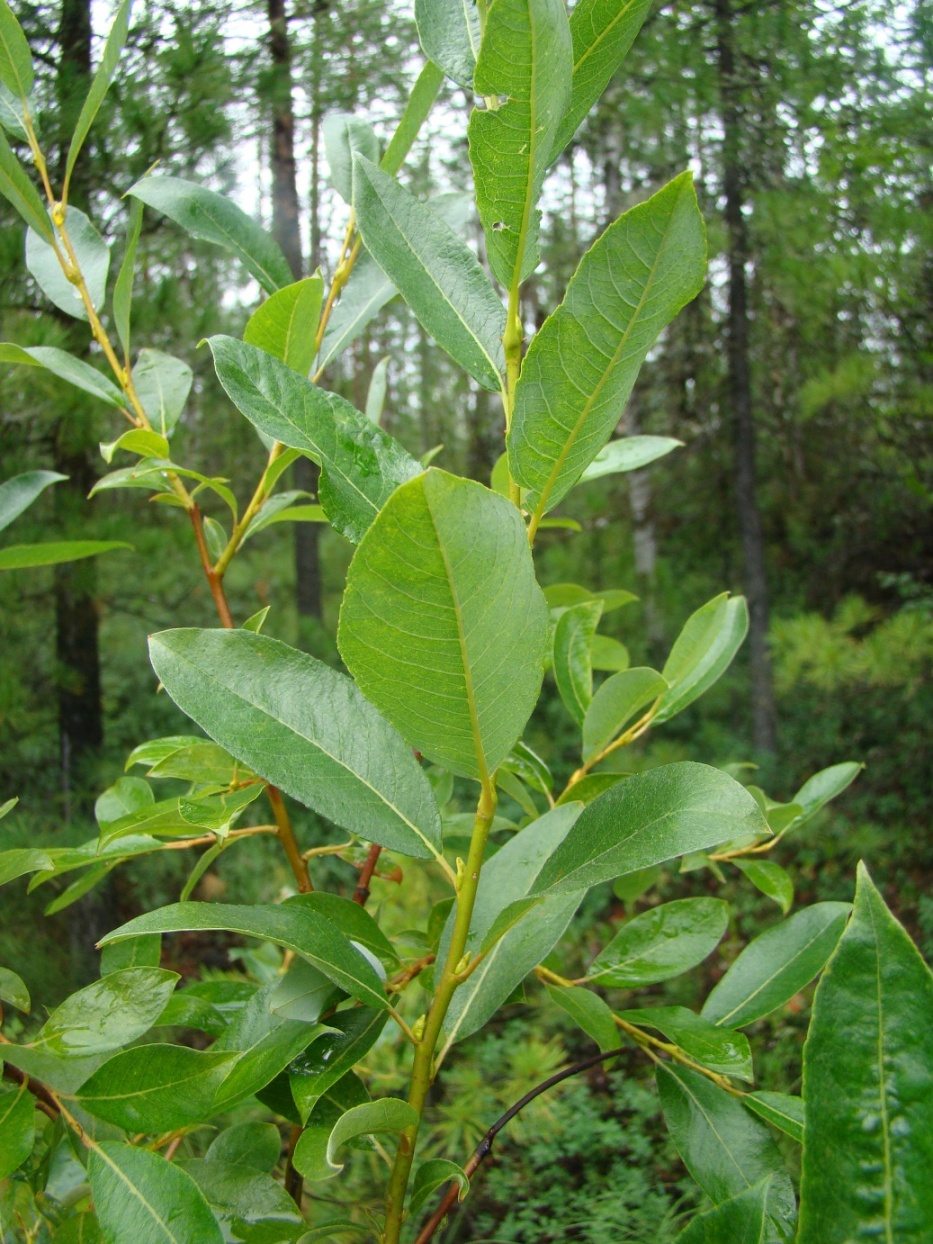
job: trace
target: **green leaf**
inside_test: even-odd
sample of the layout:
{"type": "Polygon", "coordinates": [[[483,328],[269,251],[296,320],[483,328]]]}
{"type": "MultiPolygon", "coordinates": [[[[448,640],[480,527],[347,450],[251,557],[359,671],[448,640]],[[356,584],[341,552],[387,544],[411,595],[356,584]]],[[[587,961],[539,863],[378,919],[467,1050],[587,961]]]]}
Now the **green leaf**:
{"type": "Polygon", "coordinates": [[[237,1057],[235,1052],[203,1051],[175,1045],[147,1044],[120,1053],[103,1064],[80,1089],[77,1100],[90,1113],[130,1132],[158,1134],[210,1119],[213,1115],[215,1093],[237,1057]]]}
{"type": "Polygon", "coordinates": [[[0,570],[12,570],[57,564],[79,560],[120,549],[133,549],[131,545],[121,542],[81,541],[64,541],[53,543],[8,546],[0,551],[0,570]]]}
{"type": "Polygon", "coordinates": [[[87,97],[83,105],[73,132],[67,156],[65,178],[66,184],[70,182],[73,169],[78,156],[111,83],[126,41],[132,0],[121,0],[113,21],[101,58],[87,97]]]}
{"type": "Polygon", "coordinates": [[[339,1012],[328,1019],[328,1026],[336,1031],[321,1034],[290,1066],[289,1073],[292,1096],[302,1119],[307,1121],[320,1100],[333,1086],[342,1081],[372,1048],[384,1028],[387,1017],[385,1011],[363,1007],[339,1012]]]}
{"type": "Polygon", "coordinates": [[[194,238],[214,243],[233,253],[256,279],[268,294],[293,282],[289,266],[276,242],[254,220],[228,199],[199,185],[178,178],[162,176],[146,176],[126,192],[167,216],[185,229],[194,238]]]}
{"type": "Polygon", "coordinates": [[[570,99],[572,68],[572,45],[565,0],[497,0],[489,9],[474,75],[474,93],[485,98],[485,107],[472,110],[468,132],[477,203],[486,236],[488,256],[493,272],[506,288],[528,276],[537,264],[538,200],[559,126],[570,99]]]}
{"type": "Polygon", "coordinates": [[[768,1208],[770,1228],[765,1240],[792,1240],[796,1211],[793,1188],[776,1144],[765,1126],[752,1117],[738,1100],[698,1073],[671,1063],[656,1067],[657,1082],[666,1123],[684,1163],[697,1183],[716,1206],[745,1192],[769,1177],[773,1177],[772,1192],[768,1208]]]}
{"type": "Polygon", "coordinates": [[[770,833],[756,800],[738,783],[723,772],[701,764],[682,762],[657,768],[620,781],[588,805],[571,832],[544,867],[537,888],[568,891],[585,889],[600,882],[744,835],[770,833]]]}
{"type": "MultiPolygon", "coordinates": [[[[454,995],[444,1023],[444,1053],[455,1043],[477,1032],[508,999],[527,974],[546,958],[566,929],[581,900],[582,893],[547,895],[528,918],[520,921],[496,943],[454,995]]],[[[467,952],[477,953],[502,912],[534,892],[540,870],[582,811],[578,802],[556,808],[515,835],[483,865],[466,945],[467,952]]],[[[439,962],[444,962],[449,945],[454,916],[450,914],[437,951],[439,962]]]]}
{"type": "Polygon", "coordinates": [[[29,992],[24,982],[18,974],[4,967],[0,967],[0,1002],[5,1002],[26,1014],[30,1012],[31,1004],[29,992]]]}
{"type": "Polygon", "coordinates": [[[305,1023],[317,1022],[323,1011],[340,999],[340,993],[324,974],[301,959],[295,959],[284,974],[276,981],[268,1003],[270,1011],[281,1019],[299,1020],[305,1023]]]}
{"type": "Polygon", "coordinates": [[[324,891],[317,891],[296,897],[290,901],[302,905],[311,911],[320,913],[330,920],[352,941],[364,947],[387,967],[396,968],[399,964],[399,957],[392,944],[368,910],[352,900],[324,891]]]}
{"type": "Polygon", "coordinates": [[[161,937],[156,934],[125,940],[103,948],[101,956],[101,977],[106,976],[116,971],[136,967],[158,967],[161,959],[161,937]]]}
{"type": "Polygon", "coordinates": [[[524,525],[517,508],[481,485],[432,468],[395,491],[361,543],[350,566],[337,635],[340,652],[361,689],[414,748],[451,771],[486,781],[514,746],[534,706],[542,682],[548,611],[537,583],[524,525]]]}
{"type": "Polygon", "coordinates": [[[32,89],[34,78],[32,58],[27,40],[18,21],[6,0],[0,0],[0,81],[19,98],[26,101],[32,89]]]}
{"type": "Polygon", "coordinates": [[[0,1090],[0,1179],[4,1179],[15,1171],[31,1155],[35,1137],[35,1100],[25,1083],[7,1091],[0,1090]]]}
{"type": "Polygon", "coordinates": [[[266,1173],[271,1172],[278,1162],[282,1148],[282,1138],[275,1124],[252,1121],[232,1125],[217,1134],[205,1153],[206,1160],[246,1166],[266,1173]]]}
{"type": "Polygon", "coordinates": [[[532,789],[546,796],[554,789],[554,777],[543,759],[524,742],[518,742],[500,767],[500,771],[505,770],[514,774],[532,789]]]}
{"type": "Polygon", "coordinates": [[[393,439],[342,398],[310,383],[286,365],[263,351],[229,337],[217,336],[209,339],[218,377],[234,404],[260,431],[312,457],[322,468],[319,499],[336,529],[357,543],[396,488],[420,472],[421,466],[393,439]]]}
{"type": "Polygon", "coordinates": [[[676,900],[656,906],[625,922],[616,936],[594,960],[587,972],[587,978],[600,985],[631,989],[673,978],[695,967],[711,954],[725,933],[729,917],[728,904],[716,898],[701,897],[676,900]]]}
{"type": "MultiPolygon", "coordinates": [[[[302,491],[289,491],[270,496],[250,522],[244,535],[242,543],[251,538],[267,527],[282,522],[314,522],[327,523],[327,517],[322,506],[293,504],[298,499],[308,495],[302,491]]],[[[244,629],[258,629],[254,627],[249,627],[244,623],[244,629]]]]}
{"type": "Polygon", "coordinates": [[[0,530],[4,529],[26,510],[47,487],[68,477],[57,472],[38,470],[22,473],[12,477],[0,484],[0,530]]]}
{"type": "Polygon", "coordinates": [[[753,885],[779,905],[785,916],[793,905],[794,895],[793,882],[784,868],[770,861],[738,858],[730,861],[742,871],[753,885]]]}
{"type": "Polygon", "coordinates": [[[270,1011],[269,1003],[278,982],[274,981],[253,995],[234,1017],[212,1047],[214,1053],[229,1052],[238,1056],[217,1089],[212,1109],[213,1113],[226,1112],[241,1101],[265,1089],[323,1030],[322,1025],[284,1019],[270,1011]]]}
{"type": "MultiPolygon", "coordinates": [[[[63,312],[82,320],[88,320],[88,314],[76,285],[72,284],[66,277],[54,247],[42,233],[31,229],[27,231],[25,252],[26,266],[48,299],[63,312]]],[[[111,250],[86,214],[71,205],[66,210],[65,225],[93,307],[99,311],[104,302],[111,250]]]]}
{"type": "MultiPolygon", "coordinates": [[[[656,671],[646,667],[635,667],[616,674],[601,684],[586,711],[583,723],[583,759],[588,760],[605,749],[628,722],[641,710],[646,708],[667,689],[667,681],[656,671]]],[[[561,619],[559,626],[572,611],[568,611],[561,619]]]]}
{"type": "Polygon", "coordinates": [[[140,200],[133,200],[130,204],[127,226],[127,238],[124,254],[114,287],[112,298],[112,307],[114,324],[125,355],[129,356],[131,340],[131,321],[132,299],[137,249],[142,227],[143,205],[140,200]]]}
{"type": "Polygon", "coordinates": [[[415,14],[420,42],[426,56],[438,66],[458,85],[468,90],[472,89],[474,72],[480,45],[480,22],[474,0],[415,0],[415,14]]]}
{"type": "Polygon", "coordinates": [[[370,1101],[369,1095],[362,1083],[356,1075],[348,1073],[338,1080],[318,1098],[306,1119],[303,1130],[293,1154],[293,1164],[296,1170],[306,1178],[315,1182],[329,1180],[336,1174],[327,1161],[327,1147],[333,1127],[348,1109],[370,1101]]]}
{"type": "Polygon", "coordinates": [[[362,696],[349,678],[310,656],[270,638],[246,631],[184,629],[164,632],[150,638],[150,655],[155,671],[172,699],[221,746],[293,797],[365,839],[418,858],[438,857],[441,847],[441,822],[429,781],[403,741],[362,696]]]}
{"type": "Polygon", "coordinates": [[[559,616],[560,612],[575,605],[589,601],[601,601],[604,615],[637,600],[637,596],[630,592],[619,589],[594,592],[573,583],[552,584],[544,589],[546,600],[555,617],[559,616]]]}
{"type": "Polygon", "coordinates": [[[539,516],[557,504],[591,464],[616,427],[646,354],[662,328],[701,290],[705,272],[705,235],[690,174],[683,174],[612,224],[584,255],[561,304],[532,339],[515,393],[515,407],[508,438],[512,477],[530,491],[529,504],[539,516]]]}
{"type": "Polygon", "coordinates": [[[580,483],[586,482],[612,474],[629,472],[641,469],[683,445],[682,441],[667,437],[639,435],[609,442],[596,456],[580,477],[580,483]]]}
{"type": "Polygon", "coordinates": [[[806,1118],[801,1187],[800,1244],[840,1244],[860,1237],[912,1244],[928,1239],[933,1218],[933,1185],[929,1177],[933,1159],[933,977],[901,924],[894,918],[863,865],[859,865],[853,916],[818,986],[804,1056],[804,1095],[806,1118]]]}
{"type": "Polygon", "coordinates": [[[324,283],[319,273],[274,292],[253,314],[246,325],[243,339],[245,343],[260,348],[283,362],[303,376],[307,376],[314,361],[316,351],[315,342],[320,317],[324,283]]]}
{"type": "Polygon", "coordinates": [[[125,401],[121,392],[111,380],[89,364],[55,347],[20,347],[11,343],[0,343],[0,362],[40,367],[45,368],[61,379],[119,409],[125,409],[125,401]]]}
{"type": "Polygon", "coordinates": [[[845,762],[819,771],[804,783],[793,798],[792,803],[797,805],[803,810],[785,826],[782,832],[798,827],[810,819],[828,803],[844,791],[855,779],[864,766],[856,762],[845,762]]]}
{"type": "Polygon", "coordinates": [[[88,1176],[96,1210],[105,1238],[114,1241],[131,1241],[138,1244],[223,1244],[223,1234],[205,1199],[192,1179],[176,1165],[166,1161],[162,1155],[128,1145],[110,1142],[94,1147],[88,1163],[88,1176]]]}
{"type": "Polygon", "coordinates": [[[101,457],[109,464],[117,450],[137,453],[144,457],[166,457],[169,451],[168,441],[159,433],[140,428],[133,428],[124,433],[113,442],[100,444],[101,457]]]}
{"type": "Polygon", "coordinates": [[[17,138],[28,143],[28,132],[25,121],[25,107],[23,102],[0,81],[0,125],[17,138]]]}
{"type": "Polygon", "coordinates": [[[90,1213],[83,1213],[66,1218],[54,1236],[56,1244],[106,1244],[102,1235],[95,1216],[90,1213]]]}
{"type": "Polygon", "coordinates": [[[344,1167],[334,1161],[337,1150],[344,1144],[362,1135],[379,1134],[399,1134],[409,1128],[417,1128],[420,1117],[413,1107],[403,1100],[389,1097],[355,1106],[342,1115],[331,1132],[327,1148],[326,1160],[336,1174],[344,1167]]]}
{"type": "Polygon", "coordinates": [[[769,1177],[740,1194],[697,1216],[677,1238],[677,1244],[759,1244],[775,1237],[773,1223],[769,1213],[769,1201],[775,1178],[769,1177]]]}
{"type": "Polygon", "coordinates": [[[51,224],[44,205],[26,171],[11,149],[4,133],[0,130],[0,191],[20,215],[29,227],[50,242],[54,236],[51,224]]]}
{"type": "Polygon", "coordinates": [[[366,416],[372,422],[378,425],[382,418],[387,388],[387,373],[390,359],[387,355],[378,362],[373,370],[368,388],[365,409],[366,416]]]}
{"type": "Polygon", "coordinates": [[[679,1006],[649,1008],[618,1012],[620,1018],[640,1027],[655,1028],[697,1062],[718,1073],[736,1077],[749,1081],[753,1079],[752,1055],[748,1040],[741,1034],[719,1028],[687,1008],[679,1006]]]}
{"type": "Polygon", "coordinates": [[[652,6],[651,0],[580,0],[574,7],[570,20],[573,52],[573,71],[570,101],[560,123],[550,156],[551,161],[556,160],[603,92],[629,50],[652,6]]]}
{"type": "MultiPolygon", "coordinates": [[[[144,348],[140,352],[132,373],[133,383],[141,403],[155,430],[165,437],[169,436],[177,423],[190,393],[193,377],[192,369],[181,360],[155,349],[144,348]]],[[[161,456],[168,457],[167,447],[161,456]]]]}
{"type": "Polygon", "coordinates": [[[598,599],[574,605],[564,610],[558,619],[554,634],[553,655],[553,666],[555,678],[562,701],[576,722],[582,726],[592,699],[591,643],[601,616],[603,605],[598,599]]]}
{"type": "Polygon", "coordinates": [[[239,1164],[207,1158],[182,1162],[180,1168],[192,1178],[213,1210],[227,1238],[246,1240],[262,1240],[264,1244],[277,1244],[281,1241],[294,1240],[304,1225],[295,1203],[283,1187],[268,1174],[239,1164]],[[249,1227],[262,1227],[268,1234],[252,1236],[249,1227]]]}
{"type": "Polygon", "coordinates": [[[804,1138],[804,1103],[801,1097],[765,1091],[760,1091],[745,1095],[743,1103],[756,1114],[801,1144],[804,1138]]]}
{"type": "Polygon", "coordinates": [[[379,163],[379,142],[370,124],[361,118],[343,112],[334,112],[325,116],[322,127],[325,153],[330,170],[332,183],[339,196],[348,204],[353,203],[353,157],[358,153],[371,162],[379,163]]]}
{"type": "Polygon", "coordinates": [[[421,1163],[413,1176],[408,1213],[413,1214],[419,1211],[436,1191],[446,1184],[455,1181],[459,1184],[458,1200],[462,1201],[469,1190],[470,1181],[461,1167],[451,1161],[443,1159],[433,1159],[421,1163]]]}
{"type": "Polygon", "coordinates": [[[731,597],[724,592],[707,603],[689,617],[676,641],[661,672],[671,687],[664,697],[654,719],[656,724],[668,720],[685,708],[716,682],[730,665],[748,631],[748,613],[744,596],[731,597]]]}
{"type": "Polygon", "coordinates": [[[592,637],[590,653],[592,670],[615,672],[623,672],[630,667],[630,655],[628,649],[618,641],[608,636],[597,634],[592,637]]]}
{"type": "Polygon", "coordinates": [[[208,831],[224,836],[249,805],[262,794],[263,784],[255,783],[221,795],[195,799],[180,797],[159,801],[101,827],[101,848],[129,835],[146,834],[185,837],[208,831]]]}
{"type": "Polygon", "coordinates": [[[429,61],[422,69],[409,96],[401,119],[380,162],[381,169],[394,176],[401,167],[433,105],[445,75],[440,67],[429,61]]]}
{"type": "Polygon", "coordinates": [[[187,931],[229,931],[274,942],[294,951],[320,970],[342,988],[362,1001],[381,1007],[386,1005],[383,984],[366,958],[358,952],[330,921],[298,904],[287,902],[280,905],[245,905],[187,902],[170,905],[145,914],[125,924],[102,939],[102,945],[144,933],[161,933],[187,931]]]}
{"type": "Polygon", "coordinates": [[[575,987],[558,987],[547,985],[547,992],[551,999],[573,1019],[597,1044],[602,1052],[617,1048],[620,1043],[619,1031],[614,1023],[612,1012],[603,999],[589,989],[575,987]]]}
{"type": "Polygon", "coordinates": [[[74,993],[55,1009],[30,1044],[30,1048],[61,1057],[78,1058],[115,1049],[140,1037],[152,1027],[164,1008],[179,978],[178,973],[149,967],[119,970],[74,993]]]}
{"type": "Polygon", "coordinates": [[[655,865],[618,878],[613,884],[612,891],[614,896],[621,900],[626,906],[627,915],[631,916],[636,903],[645,893],[657,883],[662,871],[660,865],[655,865]]]}
{"type": "MultiPolygon", "coordinates": [[[[355,264],[347,284],[332,311],[317,360],[318,368],[322,370],[362,333],[381,308],[396,296],[397,290],[372,257],[364,252],[355,264]]],[[[434,196],[429,202],[430,209],[455,230],[462,230],[469,211],[470,202],[460,191],[434,196]]],[[[381,167],[386,168],[385,158],[381,167]]]]}
{"type": "Polygon", "coordinates": [[[106,1053],[99,1053],[85,1057],[59,1056],[43,1048],[4,1044],[3,1060],[40,1081],[56,1092],[72,1096],[106,1058],[106,1053]]]}
{"type": "Polygon", "coordinates": [[[355,264],[350,277],[329,318],[318,357],[318,367],[322,369],[330,364],[354,340],[359,336],[378,313],[398,293],[394,285],[370,256],[364,252],[355,264]]]}
{"type": "Polygon", "coordinates": [[[367,249],[404,298],[423,327],[454,360],[487,389],[499,391],[504,362],[501,339],[505,329],[505,310],[472,251],[438,215],[371,162],[358,155],[354,161],[354,200],[360,231],[367,249]]]}
{"type": "Polygon", "coordinates": [[[842,935],[851,907],[847,902],[821,902],[810,906],[762,934],[747,945],[708,997],[702,1009],[702,1016],[723,1027],[738,1028],[765,1016],[784,1005],[811,981],[824,966],[842,935]]]}

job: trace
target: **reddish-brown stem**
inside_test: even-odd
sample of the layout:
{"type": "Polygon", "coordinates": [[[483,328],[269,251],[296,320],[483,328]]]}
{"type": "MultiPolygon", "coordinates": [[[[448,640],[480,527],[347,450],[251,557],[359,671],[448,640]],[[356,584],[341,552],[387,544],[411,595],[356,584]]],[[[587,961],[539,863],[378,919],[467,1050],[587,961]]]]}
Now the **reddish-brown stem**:
{"type": "MultiPolygon", "coordinates": [[[[629,1052],[629,1047],[621,1047],[616,1049],[598,1054],[576,1063],[553,1075],[526,1094],[495,1122],[485,1135],[463,1168],[465,1174],[469,1179],[491,1151],[494,1140],[500,1131],[529,1104],[539,1096],[559,1083],[607,1060],[629,1052]]],[[[416,1239],[414,1244],[427,1244],[456,1202],[459,1190],[459,1183],[453,1183],[435,1211],[427,1221],[416,1239]]]]}
{"type": "Polygon", "coordinates": [[[370,894],[370,884],[376,869],[382,847],[374,844],[370,847],[366,861],[360,872],[358,882],[353,895],[353,902],[364,907],[370,894]]]}
{"type": "Polygon", "coordinates": [[[295,1149],[303,1129],[298,1125],[293,1125],[290,1130],[284,1184],[285,1191],[291,1196],[300,1211],[303,1194],[303,1178],[293,1165],[293,1157],[295,1149]]]}
{"type": "Polygon", "coordinates": [[[418,960],[395,976],[386,986],[387,991],[394,992],[400,992],[416,977],[436,960],[436,955],[431,953],[418,960]]]}
{"type": "Polygon", "coordinates": [[[298,846],[288,812],[281,794],[277,787],[269,785],[266,791],[278,828],[278,835],[289,861],[300,892],[307,893],[313,890],[307,863],[298,846]]]}
{"type": "Polygon", "coordinates": [[[207,546],[203,525],[203,519],[198,505],[194,503],[188,512],[192,523],[197,547],[203,570],[209,586],[222,625],[228,629],[234,629],[235,625],[229,606],[221,578],[215,572],[207,546]]]}
{"type": "Polygon", "coordinates": [[[3,1077],[21,1085],[25,1084],[28,1090],[36,1100],[37,1106],[53,1121],[59,1117],[60,1112],[58,1103],[45,1086],[37,1080],[5,1062],[3,1066],[3,1077]]]}

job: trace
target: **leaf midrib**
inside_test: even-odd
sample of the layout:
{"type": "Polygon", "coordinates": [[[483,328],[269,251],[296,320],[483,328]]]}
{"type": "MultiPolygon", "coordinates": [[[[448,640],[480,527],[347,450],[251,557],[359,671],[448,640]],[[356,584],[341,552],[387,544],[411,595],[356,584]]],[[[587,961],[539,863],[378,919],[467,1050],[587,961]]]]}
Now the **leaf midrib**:
{"type": "MultiPolygon", "coordinates": [[[[547,500],[560,474],[562,468],[581,431],[583,425],[602,392],[616,366],[638,322],[653,286],[680,199],[679,194],[667,222],[640,299],[630,318],[628,325],[617,347],[582,411],[564,445],[540,494],[534,513],[543,515],[547,507],[547,500]]],[[[555,320],[565,306],[565,302],[555,313],[555,320]]],[[[565,378],[568,373],[563,368],[565,378]]]]}
{"type": "MultiPolygon", "coordinates": [[[[758,986],[755,990],[745,995],[742,1001],[721,1017],[713,1022],[718,1026],[725,1026],[726,1022],[748,1005],[764,990],[795,964],[827,931],[840,916],[836,915],[826,923],[810,940],[803,944],[793,956],[787,960],[758,986]]],[[[750,1020],[743,1022],[754,1022],[750,1020]]]]}
{"type": "Polygon", "coordinates": [[[240,691],[232,688],[223,682],[211,671],[203,670],[178,651],[163,644],[164,648],[186,664],[199,675],[206,677],[256,711],[295,735],[317,750],[354,778],[363,786],[374,794],[381,803],[395,814],[428,848],[434,857],[438,858],[440,853],[420,829],[404,813],[370,782],[331,752],[320,743],[306,735],[248,698],[240,691]]]}
{"type": "Polygon", "coordinates": [[[167,1223],[134,1183],[128,1178],[122,1170],[101,1147],[97,1146],[94,1151],[110,1168],[125,1185],[133,1197],[139,1201],[155,1222],[164,1232],[168,1240],[175,1244],[185,1244],[184,1240],[180,1240],[170,1229],[167,1223]]]}

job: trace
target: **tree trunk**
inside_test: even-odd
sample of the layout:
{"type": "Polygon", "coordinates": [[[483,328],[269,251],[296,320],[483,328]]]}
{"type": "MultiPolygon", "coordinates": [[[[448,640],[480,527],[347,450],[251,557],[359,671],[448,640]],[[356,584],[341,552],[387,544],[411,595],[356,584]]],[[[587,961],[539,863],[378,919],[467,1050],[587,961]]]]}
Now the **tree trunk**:
{"type": "Polygon", "coordinates": [[[715,0],[718,69],[723,121],[723,183],[729,271],[727,343],[728,386],[735,440],[735,497],[743,551],[750,622],[749,639],[754,746],[761,753],[774,753],[776,746],[776,712],[768,640],[769,598],[764,541],[756,491],[756,440],[749,357],[749,326],[747,276],[749,241],[744,211],[739,86],[736,77],[732,0],[715,0]]]}
{"type": "MultiPolygon", "coordinates": [[[[104,733],[101,691],[96,559],[55,566],[53,579],[55,612],[60,773],[64,821],[91,819],[98,785],[98,769],[104,733]]],[[[78,398],[57,424],[54,468],[69,477],[55,488],[56,534],[61,538],[86,534],[80,529],[86,512],[86,498],[96,479],[96,415],[78,398]]],[[[58,112],[57,175],[61,182],[71,134],[91,81],[91,0],[63,0],[57,36],[59,55],[56,80],[56,100],[58,112]]],[[[69,920],[73,970],[80,981],[97,975],[94,945],[108,928],[107,916],[110,903],[104,886],[73,905],[69,920]]],[[[87,204],[87,149],[83,161],[78,161],[71,184],[70,201],[84,208],[87,204]]]]}

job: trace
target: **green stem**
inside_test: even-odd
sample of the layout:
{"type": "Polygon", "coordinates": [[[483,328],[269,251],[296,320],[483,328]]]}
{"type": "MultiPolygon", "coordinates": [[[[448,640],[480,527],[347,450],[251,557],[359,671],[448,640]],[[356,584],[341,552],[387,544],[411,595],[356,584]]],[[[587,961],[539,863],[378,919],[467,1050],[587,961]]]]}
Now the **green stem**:
{"type": "MultiPolygon", "coordinates": [[[[459,969],[464,956],[487,839],[495,816],[497,796],[491,779],[483,786],[475,818],[469,853],[458,896],[455,920],[448,953],[416,1048],[408,1100],[421,1119],[434,1074],[434,1054],[444,1020],[454,994],[463,978],[459,969]]],[[[384,1244],[398,1244],[403,1220],[403,1210],[419,1127],[415,1124],[401,1135],[386,1193],[386,1216],[384,1244]]]]}

